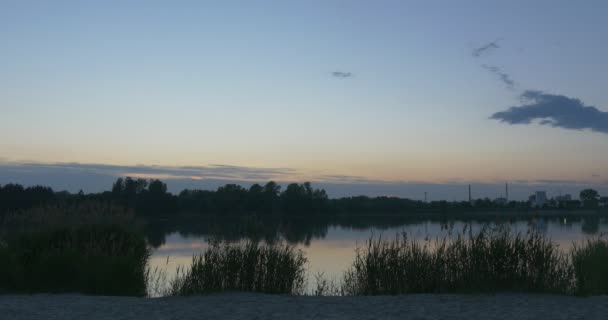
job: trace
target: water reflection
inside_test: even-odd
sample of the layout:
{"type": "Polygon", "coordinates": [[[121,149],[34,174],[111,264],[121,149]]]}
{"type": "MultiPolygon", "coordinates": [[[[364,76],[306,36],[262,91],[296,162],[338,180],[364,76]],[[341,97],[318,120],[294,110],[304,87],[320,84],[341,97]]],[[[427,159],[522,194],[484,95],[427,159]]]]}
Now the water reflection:
{"type": "Polygon", "coordinates": [[[588,217],[584,219],[583,218],[582,228],[582,232],[588,235],[594,235],[598,233],[599,233],[600,222],[600,218],[598,217],[588,217]]]}
{"type": "Polygon", "coordinates": [[[195,217],[164,220],[151,220],[146,223],[146,232],[149,243],[155,247],[150,262],[152,266],[167,270],[168,279],[174,275],[178,266],[189,266],[193,255],[200,253],[207,246],[208,240],[212,237],[231,242],[250,240],[267,242],[284,241],[304,251],[309,261],[308,269],[311,275],[322,271],[329,279],[340,280],[343,273],[353,262],[356,246],[363,246],[372,235],[388,239],[404,232],[412,239],[421,241],[460,235],[474,234],[483,228],[507,225],[515,232],[526,233],[530,231],[541,232],[565,250],[569,250],[575,242],[581,241],[590,235],[594,236],[608,232],[608,221],[605,217],[568,215],[559,217],[531,217],[527,219],[495,218],[483,220],[447,220],[414,219],[407,217],[383,216],[378,217],[314,218],[279,219],[270,217],[240,217],[208,218],[195,217]]]}
{"type": "Polygon", "coordinates": [[[415,226],[415,234],[424,237],[431,237],[456,234],[461,234],[465,231],[474,232],[484,226],[490,226],[508,225],[521,232],[535,231],[545,234],[550,233],[568,232],[572,234],[597,235],[608,223],[607,218],[598,216],[581,216],[572,215],[556,217],[530,217],[529,219],[511,218],[479,220],[433,220],[394,216],[360,217],[333,217],[293,218],[289,219],[268,217],[183,217],[172,219],[165,219],[147,220],[146,225],[146,234],[148,241],[152,247],[157,248],[167,243],[167,235],[176,234],[183,238],[197,238],[206,239],[212,237],[231,242],[245,240],[262,241],[270,243],[281,240],[293,245],[311,246],[312,241],[325,239],[330,231],[338,229],[356,231],[366,231],[369,235],[372,230],[381,232],[393,229],[410,229],[415,226]]]}

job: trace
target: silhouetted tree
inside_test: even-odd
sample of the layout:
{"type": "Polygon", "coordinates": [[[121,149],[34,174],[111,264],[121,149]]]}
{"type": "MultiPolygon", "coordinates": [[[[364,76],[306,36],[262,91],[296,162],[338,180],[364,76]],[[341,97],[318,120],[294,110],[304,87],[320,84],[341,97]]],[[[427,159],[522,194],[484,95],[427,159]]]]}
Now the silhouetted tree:
{"type": "Polygon", "coordinates": [[[159,180],[150,180],[148,187],[148,190],[150,194],[155,195],[165,195],[167,192],[167,185],[161,181],[159,180]]]}
{"type": "Polygon", "coordinates": [[[51,203],[56,200],[55,194],[51,188],[42,186],[34,186],[26,188],[18,184],[8,184],[0,187],[0,212],[20,210],[51,203]]]}
{"type": "Polygon", "coordinates": [[[218,212],[227,213],[235,213],[244,212],[247,196],[247,189],[235,184],[228,184],[218,188],[215,194],[213,206],[217,209],[218,212]]]}
{"type": "Polygon", "coordinates": [[[580,192],[579,198],[582,201],[583,207],[588,208],[598,208],[599,194],[596,190],[592,189],[585,189],[580,192]]]}
{"type": "MultiPolygon", "coordinates": [[[[28,208],[58,202],[75,204],[81,201],[97,201],[110,202],[134,209],[139,215],[161,215],[172,214],[178,211],[205,214],[257,215],[263,213],[272,213],[272,218],[284,213],[289,214],[293,218],[316,216],[365,214],[369,215],[390,213],[397,214],[450,213],[491,210],[528,210],[529,206],[526,201],[511,201],[507,206],[494,204],[490,199],[478,199],[472,204],[467,201],[435,201],[428,203],[415,200],[385,196],[375,197],[359,196],[330,199],[324,189],[315,189],[309,182],[289,184],[282,193],[281,186],[272,180],[264,185],[254,184],[247,188],[234,184],[228,184],[220,187],[216,190],[183,190],[176,196],[168,192],[167,184],[157,179],[150,180],[119,177],[112,185],[112,190],[99,193],[85,194],[82,190],[75,195],[66,191],[54,192],[51,188],[40,186],[24,187],[17,184],[0,185],[0,213],[28,208]]],[[[581,190],[580,196],[585,208],[597,208],[599,199],[597,191],[590,189],[581,190]]],[[[575,210],[581,206],[578,200],[559,202],[560,209],[575,210]]]]}
{"type": "Polygon", "coordinates": [[[313,189],[309,181],[302,184],[293,183],[288,185],[285,191],[280,195],[284,211],[291,213],[316,213],[326,211],[327,199],[328,199],[325,190],[313,189]]]}
{"type": "Polygon", "coordinates": [[[260,212],[264,211],[263,209],[264,199],[264,195],[263,191],[264,189],[261,185],[257,184],[253,184],[248,190],[247,211],[252,212],[260,212]]]}
{"type": "Polygon", "coordinates": [[[263,193],[262,207],[262,211],[268,213],[278,210],[279,204],[279,197],[281,189],[280,185],[273,181],[270,181],[264,185],[262,193],[263,193]]]}

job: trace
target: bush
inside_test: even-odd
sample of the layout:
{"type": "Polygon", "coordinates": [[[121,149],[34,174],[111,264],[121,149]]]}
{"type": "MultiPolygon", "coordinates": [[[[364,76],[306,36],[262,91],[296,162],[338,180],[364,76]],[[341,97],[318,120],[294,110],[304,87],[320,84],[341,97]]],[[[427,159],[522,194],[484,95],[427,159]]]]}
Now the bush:
{"type": "Polygon", "coordinates": [[[218,241],[212,241],[209,248],[199,255],[194,257],[192,264],[189,270],[175,279],[171,286],[173,295],[191,295],[227,291],[241,291],[280,294],[296,294],[302,292],[305,282],[305,271],[304,267],[307,261],[302,252],[285,245],[268,245],[262,246],[255,242],[249,242],[243,245],[233,245],[223,244],[218,241]]]}

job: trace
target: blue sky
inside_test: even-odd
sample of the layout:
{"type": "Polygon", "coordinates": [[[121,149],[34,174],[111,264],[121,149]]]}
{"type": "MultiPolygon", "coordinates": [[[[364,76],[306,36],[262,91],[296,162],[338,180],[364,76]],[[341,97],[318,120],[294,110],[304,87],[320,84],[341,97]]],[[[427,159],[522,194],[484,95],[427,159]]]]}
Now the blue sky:
{"type": "MultiPolygon", "coordinates": [[[[608,47],[607,3],[603,1],[511,1],[500,4],[481,1],[117,1],[0,1],[0,161],[0,185],[11,181],[34,182],[77,189],[95,164],[130,168],[107,175],[127,174],[142,166],[184,167],[231,166],[260,171],[254,180],[311,181],[333,184],[336,194],[350,193],[391,194],[416,197],[421,191],[405,191],[413,185],[429,185],[423,189],[471,182],[486,186],[519,181],[560,181],[559,189],[576,188],[585,183],[608,192],[608,119],[608,97],[605,93],[608,47]],[[82,164],[82,176],[67,185],[59,177],[18,174],[15,166],[69,163],[82,164]],[[289,169],[279,176],[267,174],[273,168],[289,169]],[[476,57],[474,49],[494,44],[476,57]],[[542,99],[525,99],[538,90],[542,99]],[[397,186],[385,192],[384,184],[397,186]]],[[[203,170],[187,177],[155,172],[167,179],[186,179],[195,185],[218,178],[203,170]]],[[[446,199],[461,197],[459,192],[444,192],[446,199]]],[[[485,186],[489,197],[497,192],[485,186]]]]}

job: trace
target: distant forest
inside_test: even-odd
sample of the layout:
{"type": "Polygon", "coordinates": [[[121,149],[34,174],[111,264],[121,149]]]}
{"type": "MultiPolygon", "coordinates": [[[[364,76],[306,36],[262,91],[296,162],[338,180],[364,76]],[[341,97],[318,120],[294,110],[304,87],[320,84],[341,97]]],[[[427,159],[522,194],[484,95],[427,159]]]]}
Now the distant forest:
{"type": "MultiPolygon", "coordinates": [[[[113,184],[111,190],[99,193],[70,193],[65,191],[57,192],[48,187],[40,186],[26,187],[16,184],[0,185],[0,212],[17,211],[33,207],[66,203],[77,203],[83,201],[97,201],[110,202],[130,208],[141,215],[170,215],[180,212],[202,214],[242,215],[253,214],[283,214],[290,215],[387,213],[393,214],[402,213],[439,213],[473,211],[529,210],[529,203],[525,201],[511,201],[507,203],[497,203],[485,198],[472,201],[436,201],[426,202],[395,197],[375,197],[359,196],[330,199],[324,189],[315,189],[309,182],[288,184],[284,190],[278,183],[271,181],[263,185],[253,184],[249,189],[232,183],[219,187],[216,191],[187,189],[175,195],[168,192],[166,183],[158,180],[135,179],[128,177],[117,179],[113,184]]],[[[561,203],[551,209],[576,209],[582,207],[578,199],[561,203]]],[[[596,207],[597,203],[590,203],[589,208],[596,207]]]]}

